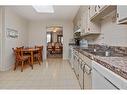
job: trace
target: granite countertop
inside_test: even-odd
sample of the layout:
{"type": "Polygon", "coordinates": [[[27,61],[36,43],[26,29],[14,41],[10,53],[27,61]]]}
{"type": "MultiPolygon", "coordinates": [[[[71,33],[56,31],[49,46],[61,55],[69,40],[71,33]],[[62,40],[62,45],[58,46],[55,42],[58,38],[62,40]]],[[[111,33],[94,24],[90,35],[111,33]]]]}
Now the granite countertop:
{"type": "Polygon", "coordinates": [[[85,51],[81,48],[79,46],[75,47],[77,46],[74,46],[74,49],[86,56],[91,59],[95,61],[108,69],[119,75],[125,79],[127,80],[127,56],[119,57],[105,57],[94,55],[90,53],[85,51]]]}

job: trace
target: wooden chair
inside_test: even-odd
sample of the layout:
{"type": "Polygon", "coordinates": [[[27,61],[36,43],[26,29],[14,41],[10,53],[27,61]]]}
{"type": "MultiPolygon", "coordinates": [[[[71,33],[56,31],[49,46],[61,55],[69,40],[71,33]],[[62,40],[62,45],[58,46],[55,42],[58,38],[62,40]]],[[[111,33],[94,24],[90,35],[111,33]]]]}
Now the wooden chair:
{"type": "Polygon", "coordinates": [[[11,49],[14,51],[15,57],[15,65],[14,70],[16,70],[18,64],[19,65],[21,62],[21,72],[23,72],[23,69],[25,62],[28,62],[31,66],[33,70],[33,67],[30,63],[30,56],[23,56],[23,53],[21,47],[20,49],[18,48],[14,49],[14,48],[11,49]]]}
{"type": "Polygon", "coordinates": [[[51,42],[50,41],[47,45],[47,49],[48,53],[52,54],[54,50],[54,49],[51,42]]]}
{"type": "Polygon", "coordinates": [[[39,51],[38,51],[40,55],[42,63],[43,61],[43,46],[35,46],[35,48],[39,48],[39,51]]]}
{"type": "Polygon", "coordinates": [[[62,47],[60,43],[56,42],[55,45],[55,53],[62,53],[62,47]]]}
{"type": "Polygon", "coordinates": [[[34,53],[33,57],[34,55],[34,60],[37,60],[40,66],[41,64],[41,57],[40,48],[38,51],[34,52],[34,53]]]}

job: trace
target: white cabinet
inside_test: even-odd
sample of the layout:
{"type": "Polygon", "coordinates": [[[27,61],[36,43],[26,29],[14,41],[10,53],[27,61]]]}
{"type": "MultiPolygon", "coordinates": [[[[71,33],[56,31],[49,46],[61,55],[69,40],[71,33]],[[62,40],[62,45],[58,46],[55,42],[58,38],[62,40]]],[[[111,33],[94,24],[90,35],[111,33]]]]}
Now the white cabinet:
{"type": "MultiPolygon", "coordinates": [[[[90,5],[87,11],[88,18],[87,19],[87,32],[85,33],[90,34],[100,34],[100,23],[91,22],[90,19],[90,8],[91,10],[90,5]]],[[[96,6],[95,7],[96,9],[96,6]]]]}
{"type": "Polygon", "coordinates": [[[93,8],[93,6],[89,6],[92,7],[90,9],[91,17],[90,15],[90,20],[93,22],[100,22],[100,20],[102,20],[104,16],[105,16],[111,12],[115,10],[116,10],[116,6],[110,5],[98,5],[93,8]],[[95,14],[94,10],[95,12],[96,10],[96,15],[92,15],[95,14]]]}
{"type": "Polygon", "coordinates": [[[91,5],[90,8],[90,18],[94,17],[97,13],[98,11],[97,12],[97,8],[98,10],[97,5],[91,5]]]}
{"type": "Polygon", "coordinates": [[[127,85],[127,80],[118,75],[105,67],[94,61],[92,63],[92,88],[95,89],[127,89],[127,86],[124,85],[127,85]],[[97,84],[98,83],[100,84],[97,84]]]}
{"type": "Polygon", "coordinates": [[[73,56],[74,60],[74,64],[73,62],[74,68],[74,70],[77,77],[78,79],[79,73],[79,68],[78,64],[79,66],[78,62],[79,58],[78,57],[78,50],[77,52],[74,48],[73,50],[74,58],[73,56]]]}
{"type": "Polygon", "coordinates": [[[83,78],[83,88],[86,89],[91,89],[92,87],[92,77],[91,72],[92,68],[91,70],[92,66],[92,60],[87,57],[84,55],[80,53],[79,54],[80,59],[81,57],[82,63],[83,68],[84,66],[83,71],[84,69],[83,78]]]}
{"type": "Polygon", "coordinates": [[[68,55],[69,61],[70,62],[72,69],[74,67],[73,64],[74,60],[73,55],[73,47],[71,46],[69,46],[69,57],[68,55]]]}
{"type": "Polygon", "coordinates": [[[83,33],[81,34],[85,35],[88,31],[88,27],[89,29],[88,24],[88,10],[86,8],[86,10],[82,15],[82,28],[83,32],[82,30],[83,33]]]}
{"type": "Polygon", "coordinates": [[[108,5],[98,5],[97,8],[98,13],[99,12],[103,11],[107,6],[108,8],[108,5]]]}
{"type": "Polygon", "coordinates": [[[93,69],[92,72],[92,88],[95,89],[117,89],[115,85],[108,80],[95,69],[93,69]]]}
{"type": "MultiPolygon", "coordinates": [[[[94,13],[90,11],[91,7],[90,6],[86,6],[88,7],[83,10],[85,10],[83,14],[82,15],[81,21],[82,21],[81,25],[82,29],[81,36],[86,36],[87,34],[87,36],[91,34],[93,35],[94,34],[100,34],[100,23],[91,22],[90,19],[90,14],[91,16],[90,12],[94,14],[91,15],[96,15],[94,13]]],[[[92,9],[96,8],[94,7],[96,6],[92,6],[92,9]]],[[[93,9],[93,11],[94,11],[94,10],[93,9]]]]}
{"type": "Polygon", "coordinates": [[[119,24],[127,24],[127,6],[122,5],[118,5],[117,8],[117,16],[118,16],[117,20],[119,24]]]}

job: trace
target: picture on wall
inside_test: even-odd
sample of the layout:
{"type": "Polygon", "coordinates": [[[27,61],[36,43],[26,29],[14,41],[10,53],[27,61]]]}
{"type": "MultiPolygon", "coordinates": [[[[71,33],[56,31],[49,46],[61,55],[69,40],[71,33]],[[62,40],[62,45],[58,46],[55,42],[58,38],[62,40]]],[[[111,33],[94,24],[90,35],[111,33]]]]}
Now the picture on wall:
{"type": "Polygon", "coordinates": [[[7,37],[12,38],[17,38],[18,36],[19,35],[17,30],[9,28],[7,28],[7,37]]]}

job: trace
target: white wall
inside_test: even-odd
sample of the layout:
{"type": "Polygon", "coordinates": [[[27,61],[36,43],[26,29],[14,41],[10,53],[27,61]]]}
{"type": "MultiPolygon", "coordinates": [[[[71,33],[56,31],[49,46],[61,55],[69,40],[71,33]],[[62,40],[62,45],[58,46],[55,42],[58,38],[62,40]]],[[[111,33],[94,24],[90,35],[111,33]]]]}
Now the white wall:
{"type": "Polygon", "coordinates": [[[115,15],[115,11],[111,13],[106,17],[104,19],[101,23],[101,35],[93,42],[99,44],[104,44],[114,46],[127,46],[127,25],[118,25],[114,20],[113,16],[115,15]]]}
{"type": "Polygon", "coordinates": [[[14,12],[8,7],[6,7],[5,10],[5,15],[4,13],[5,17],[4,30],[4,32],[3,30],[4,34],[6,34],[6,29],[8,28],[16,30],[19,32],[19,37],[17,38],[11,38],[7,37],[7,35],[2,35],[4,38],[3,39],[5,42],[4,48],[5,47],[3,50],[4,55],[1,55],[4,57],[2,63],[2,67],[1,69],[2,71],[7,70],[11,68],[12,68],[12,67],[14,63],[14,57],[12,49],[13,48],[20,46],[27,46],[28,42],[27,44],[28,41],[27,36],[28,36],[27,31],[28,26],[27,25],[27,21],[18,15],[14,12]]]}
{"type": "Polygon", "coordinates": [[[2,62],[2,8],[0,6],[0,69],[2,65],[1,66],[2,62]]]}
{"type": "Polygon", "coordinates": [[[63,28],[63,37],[64,41],[63,48],[63,59],[68,59],[68,47],[69,39],[73,37],[73,26],[72,22],[68,21],[50,21],[46,22],[40,21],[34,22],[36,21],[31,21],[29,24],[29,45],[32,46],[39,45],[43,45],[44,47],[44,59],[46,59],[46,27],[49,26],[56,26],[54,25],[58,26],[62,26],[63,28]]]}

